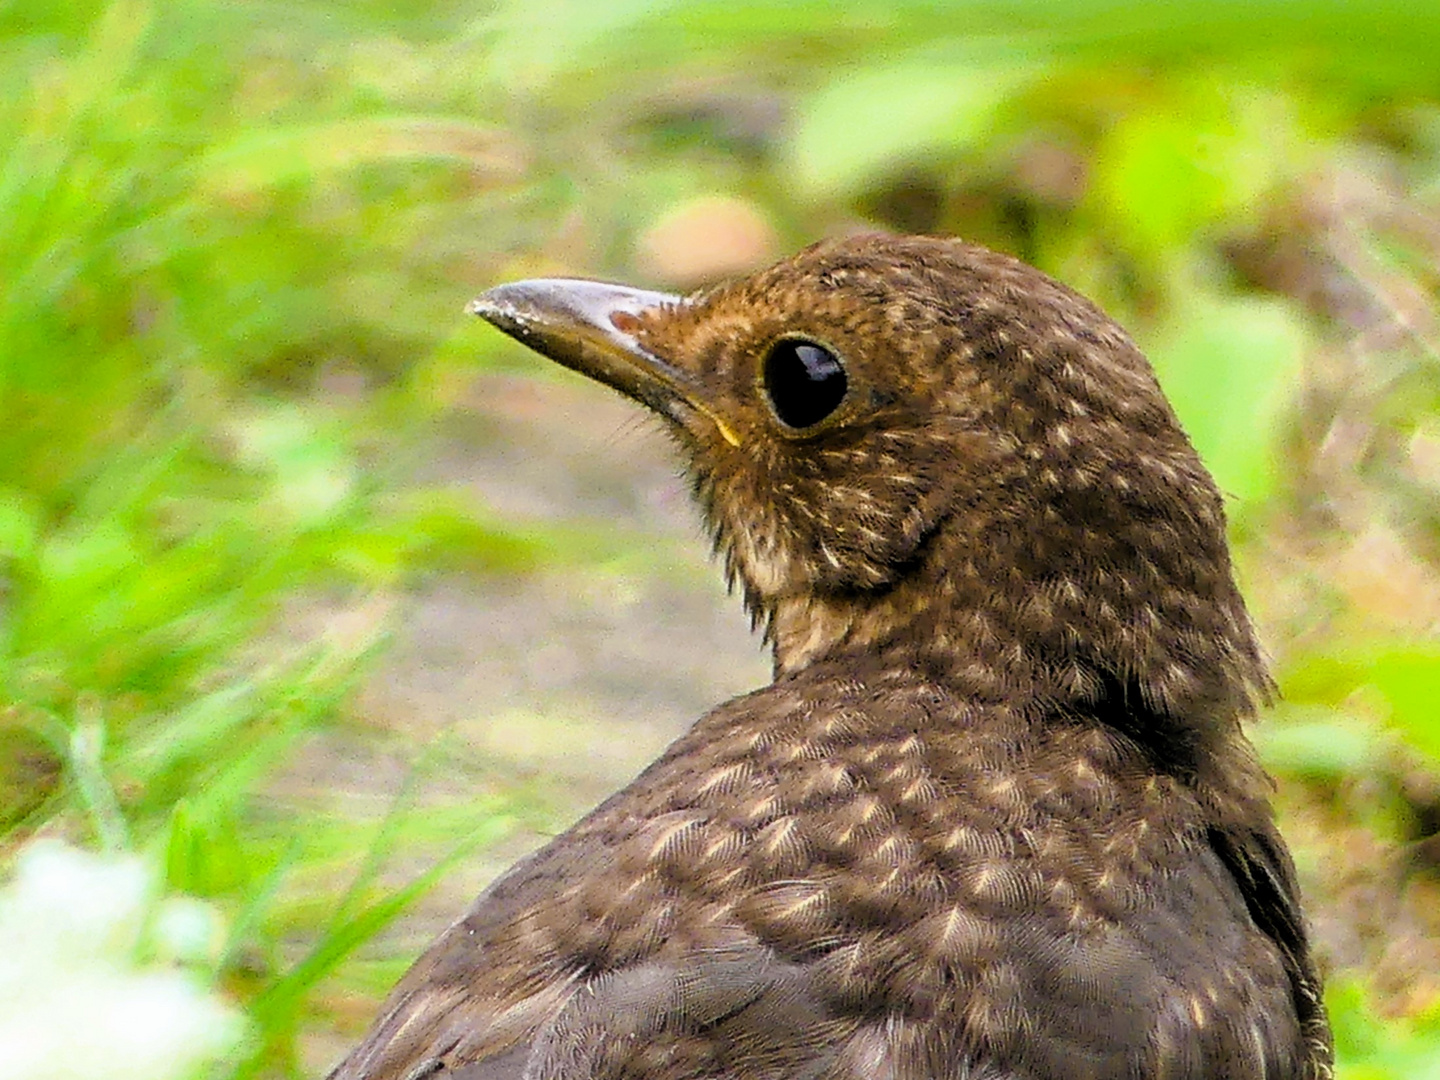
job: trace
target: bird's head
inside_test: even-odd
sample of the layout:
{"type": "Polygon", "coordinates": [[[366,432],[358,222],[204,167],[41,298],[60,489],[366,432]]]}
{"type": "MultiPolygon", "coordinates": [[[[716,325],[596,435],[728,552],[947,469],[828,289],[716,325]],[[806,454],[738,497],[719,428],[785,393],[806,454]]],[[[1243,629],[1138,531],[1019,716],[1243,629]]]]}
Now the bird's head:
{"type": "Polygon", "coordinates": [[[660,415],[677,436],[726,565],[773,641],[781,675],[848,654],[897,655],[956,680],[978,697],[1027,693],[1055,707],[1120,694],[1164,715],[1238,716],[1266,682],[1262,661],[1230,569],[1221,499],[1162,394],[1149,365],[1125,333],[1088,300],[1014,259],[953,240],[869,235],[819,243],[755,275],[685,298],[591,282],[542,280],[499,286],[476,300],[470,309],[545,355],[634,397],[660,415]]]}

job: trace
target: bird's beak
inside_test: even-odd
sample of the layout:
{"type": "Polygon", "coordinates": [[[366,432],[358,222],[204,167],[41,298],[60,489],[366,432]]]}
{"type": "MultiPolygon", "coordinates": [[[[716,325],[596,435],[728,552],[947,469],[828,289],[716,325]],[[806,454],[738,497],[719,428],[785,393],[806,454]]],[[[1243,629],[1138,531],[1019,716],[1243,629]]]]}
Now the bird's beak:
{"type": "Polygon", "coordinates": [[[702,416],[734,447],[739,444],[732,430],[705,401],[701,389],[693,378],[648,351],[636,337],[643,313],[686,303],[684,297],[593,281],[559,278],[526,280],[494,287],[471,302],[466,309],[552,360],[614,388],[690,431],[702,416]]]}

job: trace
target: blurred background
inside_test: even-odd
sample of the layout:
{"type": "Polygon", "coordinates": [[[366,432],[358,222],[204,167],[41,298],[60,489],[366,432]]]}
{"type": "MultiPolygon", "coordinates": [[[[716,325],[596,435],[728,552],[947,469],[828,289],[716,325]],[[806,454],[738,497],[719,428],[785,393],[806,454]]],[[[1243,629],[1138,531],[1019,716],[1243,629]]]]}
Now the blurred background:
{"type": "Polygon", "coordinates": [[[752,0],[116,0],[0,0],[0,1039],[0,1077],[299,1077],[320,1074],[359,1033],[406,964],[494,873],[623,782],[707,706],[768,680],[768,662],[715,571],[660,432],[632,406],[541,361],[461,313],[466,299],[503,278],[561,272],[682,290],[758,266],[819,237],[864,228],[956,234],[1018,255],[1094,297],[1140,339],[1229,500],[1238,565],[1286,697],[1252,732],[1272,772],[1329,980],[1343,1078],[1440,1077],[1440,62],[1440,5],[1412,0],[890,0],[886,3],[752,0]]]}

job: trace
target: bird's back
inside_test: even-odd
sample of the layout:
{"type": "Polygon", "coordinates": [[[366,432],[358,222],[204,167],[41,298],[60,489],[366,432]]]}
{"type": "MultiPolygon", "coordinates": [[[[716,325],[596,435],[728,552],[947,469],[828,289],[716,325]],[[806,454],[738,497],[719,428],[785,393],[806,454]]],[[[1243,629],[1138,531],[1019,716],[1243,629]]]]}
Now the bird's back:
{"type": "Polygon", "coordinates": [[[659,1078],[1014,1078],[1313,1078],[1322,1068],[1296,1005],[1314,987],[1261,909],[1283,907],[1298,928],[1293,882],[1267,820],[1256,834],[1229,833],[1184,781],[1158,771],[1141,747],[1096,717],[969,700],[903,667],[834,671],[821,664],[713,711],[625,790],[496,883],[421,959],[393,994],[370,1036],[334,1073],[335,1080],[659,1078]]]}

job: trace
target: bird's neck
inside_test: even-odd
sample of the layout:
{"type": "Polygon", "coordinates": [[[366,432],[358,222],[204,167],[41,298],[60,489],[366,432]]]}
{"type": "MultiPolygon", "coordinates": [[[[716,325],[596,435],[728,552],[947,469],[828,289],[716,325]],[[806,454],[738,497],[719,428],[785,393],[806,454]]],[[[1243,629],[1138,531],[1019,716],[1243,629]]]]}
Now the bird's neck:
{"type": "Polygon", "coordinates": [[[1089,715],[1148,745],[1179,773],[1189,773],[1219,745],[1240,739],[1239,722],[1268,691],[1268,677],[1219,535],[1203,550],[1175,549],[1174,566],[1153,552],[1124,563],[1120,550],[1087,551],[1082,536],[1068,538],[1072,548],[1038,553],[1002,543],[1000,537],[939,536],[919,568],[883,592],[830,594],[813,591],[775,598],[769,613],[777,679],[793,675],[816,663],[848,657],[943,683],[964,700],[1018,705],[1037,717],[1089,715]]]}

